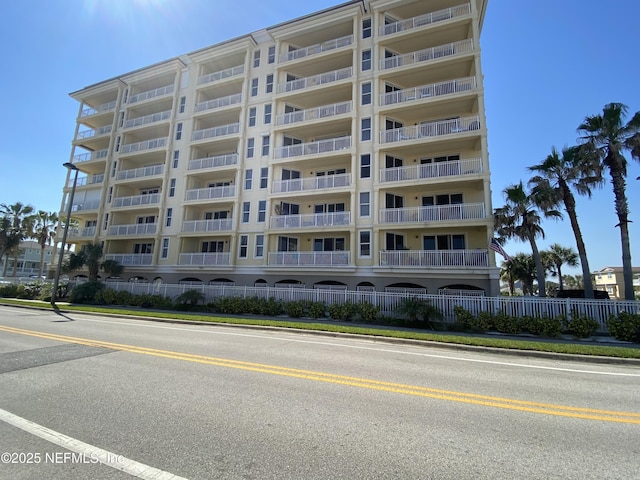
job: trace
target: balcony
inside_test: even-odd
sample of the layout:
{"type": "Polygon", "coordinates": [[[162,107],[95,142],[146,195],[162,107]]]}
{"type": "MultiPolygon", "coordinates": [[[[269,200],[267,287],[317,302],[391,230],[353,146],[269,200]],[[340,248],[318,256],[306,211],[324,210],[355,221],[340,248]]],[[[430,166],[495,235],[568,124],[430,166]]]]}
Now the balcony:
{"type": "Polygon", "coordinates": [[[380,143],[384,144],[412,140],[456,134],[460,134],[480,130],[480,121],[479,116],[472,116],[447,120],[443,120],[424,123],[414,126],[387,130],[380,132],[380,143]]]}
{"type": "Polygon", "coordinates": [[[348,101],[319,107],[311,109],[292,112],[276,116],[276,126],[286,125],[321,119],[326,119],[345,114],[350,113],[352,109],[352,102],[348,101]]]}
{"type": "Polygon", "coordinates": [[[74,164],[79,163],[91,161],[98,160],[108,157],[108,149],[102,149],[102,150],[75,155],[74,154],[73,161],[74,164]]]}
{"type": "Polygon", "coordinates": [[[151,205],[156,204],[160,202],[160,196],[159,192],[154,194],[146,194],[133,196],[121,197],[114,198],[112,206],[113,208],[122,207],[140,206],[147,205],[151,205]]]}
{"type": "Polygon", "coordinates": [[[236,185],[229,185],[227,186],[215,187],[187,190],[185,197],[185,201],[195,201],[217,199],[228,198],[232,198],[236,196],[236,185]]]}
{"type": "Polygon", "coordinates": [[[198,86],[229,78],[240,76],[244,74],[245,69],[244,65],[239,65],[234,67],[204,75],[199,77],[197,83],[198,86]]]}
{"type": "Polygon", "coordinates": [[[347,46],[353,44],[354,39],[353,35],[346,36],[330,40],[322,43],[309,46],[310,47],[301,48],[281,54],[278,61],[281,63],[308,57],[347,46]]]}
{"type": "Polygon", "coordinates": [[[217,127],[194,131],[191,140],[194,141],[201,140],[209,138],[214,138],[236,134],[240,131],[240,126],[239,122],[234,124],[231,124],[217,127]]]}
{"type": "Polygon", "coordinates": [[[432,250],[428,251],[420,250],[390,251],[380,251],[380,265],[384,267],[449,267],[453,268],[482,267],[489,267],[488,250],[479,249],[477,250],[432,250]]]}
{"type": "Polygon", "coordinates": [[[479,174],[483,172],[483,164],[481,158],[441,162],[382,169],[380,171],[380,183],[390,182],[411,181],[421,179],[479,174]]]}
{"type": "Polygon", "coordinates": [[[231,265],[229,252],[219,252],[215,253],[181,253],[179,256],[179,265],[184,266],[184,265],[193,266],[229,266],[231,265]]]}
{"type": "Polygon", "coordinates": [[[398,55],[386,58],[380,61],[380,70],[385,70],[437,60],[443,58],[464,54],[474,51],[473,39],[467,39],[461,41],[434,47],[401,55],[398,55]]]}
{"type": "Polygon", "coordinates": [[[422,99],[454,94],[474,90],[477,86],[475,76],[425,85],[413,88],[400,90],[380,95],[380,106],[395,105],[422,99]]]}
{"type": "Polygon", "coordinates": [[[160,175],[164,172],[164,165],[154,165],[135,169],[125,170],[119,171],[116,176],[116,180],[127,180],[131,179],[148,177],[160,175]]]}
{"type": "Polygon", "coordinates": [[[340,137],[312,142],[298,144],[280,147],[275,150],[275,159],[296,157],[308,155],[313,155],[327,153],[343,150],[351,148],[352,136],[346,136],[344,137],[340,137]]]}
{"type": "Polygon", "coordinates": [[[91,107],[83,108],[79,117],[83,118],[91,116],[110,112],[115,110],[117,102],[113,101],[108,103],[103,104],[97,107],[91,107]]]}
{"type": "Polygon", "coordinates": [[[152,264],[153,256],[152,254],[106,254],[104,258],[107,260],[114,260],[124,266],[143,266],[152,264]]]}
{"type": "Polygon", "coordinates": [[[69,237],[74,238],[83,238],[94,237],[98,228],[94,226],[93,227],[77,228],[72,228],[68,230],[69,237]]]}
{"type": "Polygon", "coordinates": [[[287,229],[310,228],[326,227],[349,226],[351,218],[350,212],[333,212],[331,213],[308,214],[296,215],[286,215],[270,217],[270,228],[275,229],[287,229]]]}
{"type": "Polygon", "coordinates": [[[228,218],[226,219],[214,219],[206,220],[184,221],[182,225],[182,233],[199,233],[229,231],[233,229],[233,218],[228,218]]]}
{"type": "Polygon", "coordinates": [[[174,89],[174,84],[169,85],[148,91],[142,92],[138,94],[130,96],[127,102],[129,104],[131,104],[158,97],[159,97],[173,93],[174,89]]]}
{"type": "Polygon", "coordinates": [[[188,167],[189,171],[215,168],[233,166],[238,164],[239,155],[236,153],[230,154],[220,155],[196,159],[190,160],[188,167]]]}
{"type": "MultiPolygon", "coordinates": [[[[100,204],[99,200],[93,200],[87,201],[82,203],[72,204],[72,212],[80,212],[96,210],[99,208],[100,204]]],[[[65,212],[67,208],[65,205],[65,212]]]]}
{"type": "Polygon", "coordinates": [[[141,126],[155,123],[170,119],[172,111],[170,110],[139,117],[134,118],[127,120],[124,124],[124,128],[129,128],[141,126]]]}
{"type": "Polygon", "coordinates": [[[304,251],[302,252],[269,252],[268,257],[268,266],[296,267],[327,266],[350,266],[350,253],[346,251],[330,251],[324,252],[304,251]]]}
{"type": "Polygon", "coordinates": [[[485,207],[484,203],[472,203],[468,204],[453,204],[447,205],[380,209],[380,224],[387,224],[418,223],[435,222],[442,222],[458,220],[474,220],[485,219],[485,207]]]}
{"type": "Polygon", "coordinates": [[[470,4],[463,4],[457,6],[433,12],[388,24],[384,25],[379,28],[379,36],[385,36],[397,33],[411,30],[443,21],[471,14],[471,8],[470,4]]]}
{"type": "Polygon", "coordinates": [[[195,109],[195,113],[206,111],[228,106],[239,104],[242,102],[242,93],[232,95],[228,96],[214,99],[196,104],[195,109]]]}
{"type": "Polygon", "coordinates": [[[353,68],[351,67],[346,68],[324,73],[310,77],[302,78],[294,80],[278,85],[278,93],[286,93],[332,83],[351,78],[353,74],[353,68]]]}
{"type": "Polygon", "coordinates": [[[168,142],[168,137],[164,137],[130,144],[125,144],[121,146],[120,151],[121,154],[134,153],[139,152],[165,147],[168,142]]]}
{"type": "Polygon", "coordinates": [[[75,139],[76,141],[81,140],[85,140],[91,138],[95,138],[107,135],[111,133],[112,129],[112,125],[106,125],[95,129],[87,130],[80,132],[78,132],[75,139]]]}
{"type": "Polygon", "coordinates": [[[272,185],[272,193],[282,193],[319,190],[330,188],[332,189],[336,188],[347,187],[351,185],[351,173],[328,175],[297,179],[275,181],[272,185]]]}
{"type": "MultiPolygon", "coordinates": [[[[87,186],[94,185],[102,184],[104,180],[104,174],[97,174],[95,175],[91,175],[78,178],[76,184],[77,187],[87,186]]],[[[67,187],[71,188],[73,185],[73,180],[69,180],[67,187]]]]}
{"type": "Polygon", "coordinates": [[[108,230],[108,235],[113,236],[129,236],[152,235],[157,232],[157,223],[145,223],[141,224],[118,225],[110,226],[108,230]]]}

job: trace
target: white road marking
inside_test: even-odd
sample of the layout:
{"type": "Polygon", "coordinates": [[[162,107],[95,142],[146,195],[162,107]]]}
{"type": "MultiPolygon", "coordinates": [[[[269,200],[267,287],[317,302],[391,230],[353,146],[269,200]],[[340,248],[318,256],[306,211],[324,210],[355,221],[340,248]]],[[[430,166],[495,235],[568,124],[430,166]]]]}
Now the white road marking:
{"type": "Polygon", "coordinates": [[[101,449],[35,423],[4,410],[0,408],[0,420],[11,425],[70,451],[83,455],[87,458],[96,459],[103,464],[131,475],[146,480],[187,480],[184,478],[170,473],[135,461],[114,453],[101,449]]]}

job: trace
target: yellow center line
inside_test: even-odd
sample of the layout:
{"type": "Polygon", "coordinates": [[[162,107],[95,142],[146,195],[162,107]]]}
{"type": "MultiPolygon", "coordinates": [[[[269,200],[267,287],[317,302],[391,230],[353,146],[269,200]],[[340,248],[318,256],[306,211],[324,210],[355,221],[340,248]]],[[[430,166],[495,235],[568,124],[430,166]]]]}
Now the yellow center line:
{"type": "Polygon", "coordinates": [[[320,372],[220,358],[150,348],[54,334],[10,327],[0,326],[1,331],[59,341],[153,356],[223,367],[336,384],[422,397],[528,412],[559,416],[621,423],[640,424],[640,413],[615,411],[550,404],[438,389],[320,372]]]}

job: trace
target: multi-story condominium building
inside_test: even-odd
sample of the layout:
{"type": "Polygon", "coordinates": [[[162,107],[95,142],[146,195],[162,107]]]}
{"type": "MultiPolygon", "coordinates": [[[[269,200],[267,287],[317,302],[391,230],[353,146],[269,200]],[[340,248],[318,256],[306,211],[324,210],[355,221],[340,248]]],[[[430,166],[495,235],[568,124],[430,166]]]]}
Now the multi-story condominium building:
{"type": "MultiPolygon", "coordinates": [[[[42,275],[45,276],[52,263],[51,260],[55,255],[54,251],[55,247],[48,245],[43,250],[38,242],[29,240],[21,242],[15,272],[15,277],[23,277],[36,276],[40,275],[40,268],[42,260],[42,275]]],[[[0,276],[5,276],[10,277],[14,276],[14,260],[12,255],[0,257],[0,276]]]]}
{"type": "MultiPolygon", "coordinates": [[[[71,209],[81,228],[70,232],[69,241],[78,244],[89,241],[103,241],[106,257],[124,264],[126,278],[161,282],[225,282],[240,285],[277,285],[373,290],[416,288],[433,294],[444,288],[498,293],[498,273],[493,252],[487,249],[493,228],[483,82],[479,41],[487,0],[356,0],[258,31],[89,86],[70,95],[80,103],[70,162],[82,170],[71,209]]],[[[61,211],[66,210],[73,179],[69,176],[61,211]]]]}
{"type": "MultiPolygon", "coordinates": [[[[594,289],[606,291],[608,292],[610,298],[620,299],[624,299],[625,284],[623,276],[623,267],[606,267],[592,274],[594,289]]],[[[633,286],[635,294],[637,298],[640,296],[640,267],[632,267],[633,279],[633,286]]]]}

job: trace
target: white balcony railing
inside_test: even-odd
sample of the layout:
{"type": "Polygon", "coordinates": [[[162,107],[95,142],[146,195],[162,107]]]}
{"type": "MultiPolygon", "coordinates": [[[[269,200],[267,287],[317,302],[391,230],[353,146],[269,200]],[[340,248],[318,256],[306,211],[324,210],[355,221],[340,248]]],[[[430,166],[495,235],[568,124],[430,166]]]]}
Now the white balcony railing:
{"type": "Polygon", "coordinates": [[[96,151],[84,153],[82,154],[74,155],[73,159],[73,163],[78,163],[96,160],[102,159],[108,157],[108,149],[104,149],[96,151]]]}
{"type": "Polygon", "coordinates": [[[474,158],[455,161],[449,161],[381,169],[380,172],[380,180],[382,183],[387,182],[410,181],[419,179],[445,177],[450,176],[469,175],[482,173],[483,169],[482,158],[474,158]]]}
{"type": "Polygon", "coordinates": [[[91,237],[95,236],[98,227],[92,226],[94,227],[77,228],[73,228],[69,229],[68,234],[71,237],[78,238],[87,237],[91,237]]]}
{"type": "Polygon", "coordinates": [[[121,197],[114,198],[113,201],[112,207],[126,207],[135,206],[150,205],[154,204],[159,203],[160,199],[160,193],[154,194],[146,194],[133,196],[121,197]]]}
{"type": "Polygon", "coordinates": [[[299,123],[313,120],[329,118],[348,113],[352,111],[352,102],[348,101],[325,106],[282,114],[276,117],[276,125],[283,125],[299,123]]]}
{"type": "Polygon", "coordinates": [[[124,266],[152,265],[153,255],[151,254],[107,254],[104,256],[105,260],[114,260],[124,266]]]}
{"type": "Polygon", "coordinates": [[[179,265],[213,266],[230,266],[230,252],[217,252],[215,253],[181,253],[179,256],[179,265]]]}
{"type": "Polygon", "coordinates": [[[480,126],[479,116],[466,117],[454,119],[429,122],[413,126],[387,130],[380,132],[380,143],[388,143],[412,140],[455,134],[459,134],[479,130],[480,126]]]}
{"type": "Polygon", "coordinates": [[[353,74],[353,68],[351,67],[346,68],[324,73],[310,77],[307,77],[294,80],[278,85],[278,93],[285,93],[327,84],[351,78],[353,74]]]}
{"type": "Polygon", "coordinates": [[[76,140],[80,140],[102,136],[109,134],[112,130],[112,125],[106,125],[95,129],[87,130],[77,133],[76,140]]]}
{"type": "Polygon", "coordinates": [[[236,193],[236,185],[227,185],[229,186],[214,187],[197,189],[187,190],[185,197],[185,201],[191,201],[216,199],[235,197],[236,193]]]}
{"type": "Polygon", "coordinates": [[[279,61],[281,62],[285,62],[299,59],[333,50],[353,44],[354,38],[353,34],[348,36],[332,39],[322,43],[309,46],[310,47],[301,48],[280,54],[279,61]]]}
{"type": "Polygon", "coordinates": [[[231,231],[233,227],[233,218],[227,218],[225,219],[212,219],[206,220],[184,221],[182,225],[182,232],[185,233],[208,232],[231,231]]]}
{"type": "Polygon", "coordinates": [[[470,4],[463,4],[457,6],[433,12],[384,25],[379,28],[379,35],[384,36],[403,31],[410,30],[424,26],[458,17],[471,14],[471,8],[470,4]]]}
{"type": "Polygon", "coordinates": [[[444,250],[434,251],[416,250],[394,251],[380,251],[380,266],[390,267],[489,267],[488,250],[481,249],[476,250],[444,250]]]}
{"type": "Polygon", "coordinates": [[[148,235],[155,234],[157,231],[157,223],[144,223],[142,224],[114,225],[109,227],[108,231],[108,235],[119,236],[125,236],[148,235]]]}
{"type": "Polygon", "coordinates": [[[416,100],[470,91],[476,88],[476,77],[467,77],[458,79],[430,84],[408,89],[405,89],[383,94],[380,97],[380,104],[383,106],[403,103],[416,100]]]}
{"type": "MultiPolygon", "coordinates": [[[[78,178],[76,184],[79,187],[84,186],[95,185],[103,183],[104,179],[104,174],[98,174],[94,175],[90,175],[78,178]]],[[[68,183],[67,182],[67,187],[71,188],[73,185],[73,180],[70,179],[68,183]]]]}
{"type": "Polygon", "coordinates": [[[460,41],[413,52],[406,54],[389,57],[380,61],[380,69],[384,70],[440,59],[440,58],[463,54],[473,51],[474,47],[472,38],[460,41]]]}
{"type": "Polygon", "coordinates": [[[130,104],[136,103],[145,100],[166,95],[172,93],[174,90],[174,85],[168,85],[166,86],[155,89],[130,96],[127,103],[130,104]]]}
{"type": "Polygon", "coordinates": [[[91,107],[83,108],[80,115],[82,118],[103,113],[107,113],[111,111],[115,110],[116,104],[116,100],[111,102],[100,105],[97,107],[91,107]]]}
{"type": "Polygon", "coordinates": [[[209,157],[194,159],[189,161],[188,170],[196,170],[230,166],[237,165],[238,163],[239,156],[236,152],[231,154],[219,155],[209,157]]]}
{"type": "MultiPolygon", "coordinates": [[[[87,202],[77,203],[72,205],[72,212],[79,212],[92,210],[96,210],[99,208],[100,204],[99,200],[85,201],[87,202]]],[[[66,205],[63,211],[66,211],[68,207],[66,205]]]]}
{"type": "Polygon", "coordinates": [[[154,165],[135,169],[125,170],[119,171],[116,176],[116,180],[123,180],[161,175],[164,171],[164,165],[154,165]]]}
{"type": "Polygon", "coordinates": [[[471,203],[469,204],[455,204],[435,206],[412,207],[400,208],[389,208],[380,210],[380,222],[385,224],[438,222],[457,220],[476,220],[485,218],[485,207],[484,203],[471,203]]]}
{"type": "Polygon", "coordinates": [[[330,213],[311,214],[293,215],[289,215],[275,216],[270,218],[270,228],[275,229],[302,228],[311,228],[333,226],[349,226],[351,217],[350,212],[334,212],[330,213]]]}
{"type": "Polygon", "coordinates": [[[238,65],[230,68],[208,74],[203,75],[198,78],[197,84],[201,85],[224,79],[230,78],[244,74],[245,69],[244,65],[238,65]]]}
{"type": "Polygon", "coordinates": [[[268,257],[268,265],[272,266],[293,267],[304,266],[302,267],[313,266],[348,266],[350,263],[350,253],[346,251],[330,251],[324,252],[302,251],[300,252],[269,252],[268,257]]]}
{"type": "Polygon", "coordinates": [[[240,127],[240,123],[226,125],[200,130],[194,131],[192,134],[192,141],[200,140],[208,138],[213,138],[235,134],[239,132],[240,127]]]}
{"type": "Polygon", "coordinates": [[[242,93],[232,95],[218,98],[196,104],[195,109],[195,113],[214,109],[232,105],[238,104],[242,102],[242,93]]]}
{"type": "Polygon", "coordinates": [[[164,137],[130,144],[126,144],[122,145],[120,149],[120,153],[124,154],[128,153],[132,153],[149,150],[157,148],[161,148],[166,146],[168,142],[168,137],[164,137]]]}
{"type": "Polygon", "coordinates": [[[171,117],[172,112],[170,110],[139,117],[134,118],[127,120],[124,124],[124,128],[128,128],[140,126],[154,123],[162,121],[167,120],[171,117]]]}
{"type": "Polygon", "coordinates": [[[352,140],[351,136],[346,136],[312,142],[292,145],[277,148],[275,152],[275,158],[287,158],[308,155],[312,155],[332,152],[341,150],[350,149],[352,140]]]}
{"type": "Polygon", "coordinates": [[[272,193],[282,193],[302,191],[310,191],[331,188],[337,188],[350,186],[351,182],[351,173],[341,174],[320,176],[287,180],[275,181],[272,185],[272,193]]]}

